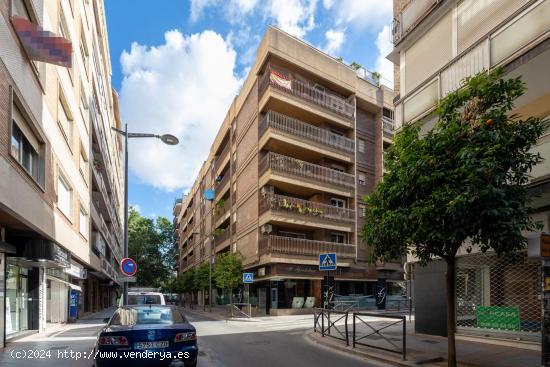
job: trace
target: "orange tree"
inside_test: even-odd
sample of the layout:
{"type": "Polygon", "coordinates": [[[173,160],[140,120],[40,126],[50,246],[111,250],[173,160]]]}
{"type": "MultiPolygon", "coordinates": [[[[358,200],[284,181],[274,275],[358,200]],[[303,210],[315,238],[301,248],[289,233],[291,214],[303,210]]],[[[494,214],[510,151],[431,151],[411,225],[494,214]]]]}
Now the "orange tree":
{"type": "Polygon", "coordinates": [[[498,255],[522,249],[527,243],[521,232],[535,229],[539,226],[530,218],[529,195],[527,185],[531,168],[543,159],[531,149],[548,125],[548,121],[532,117],[524,119],[510,113],[514,100],[524,93],[525,88],[520,78],[503,80],[501,69],[488,73],[484,72],[465,79],[461,89],[449,95],[439,103],[436,112],[440,118],[434,128],[423,135],[419,126],[407,126],[397,135],[385,161],[388,172],[373,194],[365,198],[367,205],[365,223],[360,237],[373,249],[373,258],[388,260],[398,258],[407,253],[412,255],[423,265],[434,259],[442,259],[447,263],[446,286],[448,345],[448,366],[456,366],[455,329],[455,258],[460,246],[476,246],[482,253],[492,248],[498,255]]]}

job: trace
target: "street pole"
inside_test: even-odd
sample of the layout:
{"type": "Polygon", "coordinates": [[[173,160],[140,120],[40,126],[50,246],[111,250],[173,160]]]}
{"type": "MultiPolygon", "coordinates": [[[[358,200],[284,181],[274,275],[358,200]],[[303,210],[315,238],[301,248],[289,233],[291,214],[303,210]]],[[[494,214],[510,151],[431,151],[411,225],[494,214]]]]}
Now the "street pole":
{"type": "Polygon", "coordinates": [[[210,244],[209,264],[209,312],[212,312],[212,253],[213,241],[213,236],[211,233],[210,244]]]}
{"type": "MultiPolygon", "coordinates": [[[[125,198],[124,203],[124,243],[123,254],[124,258],[128,258],[128,190],[128,129],[127,124],[125,124],[124,136],[125,142],[125,165],[124,188],[124,194],[125,198]]],[[[128,282],[123,282],[123,305],[128,305],[128,282]]]]}
{"type": "Polygon", "coordinates": [[[546,260],[542,260],[542,273],[543,303],[543,314],[542,337],[542,354],[541,352],[542,360],[542,367],[550,367],[550,260],[546,260]]]}

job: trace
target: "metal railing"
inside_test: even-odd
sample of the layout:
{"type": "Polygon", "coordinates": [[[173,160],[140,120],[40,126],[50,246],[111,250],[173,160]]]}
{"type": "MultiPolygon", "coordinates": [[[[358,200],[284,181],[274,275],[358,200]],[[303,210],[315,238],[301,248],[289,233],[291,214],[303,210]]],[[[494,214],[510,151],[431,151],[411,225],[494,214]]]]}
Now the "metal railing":
{"type": "Polygon", "coordinates": [[[217,246],[221,244],[230,237],[230,232],[229,228],[225,228],[224,232],[223,233],[219,235],[214,237],[214,244],[217,246]]]}
{"type": "Polygon", "coordinates": [[[262,237],[258,240],[259,250],[259,255],[262,255],[270,253],[304,256],[318,256],[319,253],[325,253],[332,252],[336,253],[339,258],[355,258],[356,246],[349,244],[340,244],[329,242],[311,240],[280,236],[271,235],[262,237]]]}
{"type": "Polygon", "coordinates": [[[322,308],[314,308],[314,332],[320,332],[323,337],[327,336],[344,341],[348,347],[349,345],[348,317],[349,313],[345,312],[322,308]],[[337,323],[343,320],[344,321],[344,325],[338,325],[337,323]],[[331,320],[331,315],[333,316],[331,320]]]}
{"type": "Polygon", "coordinates": [[[382,119],[383,133],[385,137],[390,138],[393,136],[394,127],[394,123],[393,119],[390,118],[385,116],[382,116],[382,119]]]}
{"type": "Polygon", "coordinates": [[[220,167],[226,156],[230,150],[231,145],[230,142],[226,142],[226,144],[222,151],[220,152],[219,156],[216,157],[214,168],[215,168],[215,171],[218,171],[220,167]]]}
{"type": "Polygon", "coordinates": [[[277,212],[287,213],[295,215],[313,217],[326,220],[350,223],[355,221],[355,211],[351,209],[343,208],[321,203],[301,199],[285,195],[271,194],[260,195],[259,208],[261,214],[262,214],[269,210],[277,212]]]}
{"type": "Polygon", "coordinates": [[[218,194],[221,193],[225,187],[229,182],[230,178],[230,174],[228,169],[227,172],[224,174],[219,182],[217,182],[215,190],[216,195],[220,195],[218,194]]]}
{"type": "Polygon", "coordinates": [[[386,351],[398,353],[402,354],[402,359],[406,360],[406,316],[397,316],[383,315],[375,313],[357,313],[353,313],[353,328],[352,332],[353,348],[357,345],[365,346],[386,351]],[[398,324],[402,322],[402,330],[401,347],[396,343],[397,341],[393,334],[396,333],[389,334],[389,328],[398,324]],[[378,319],[389,319],[394,321],[387,322],[380,325],[380,321],[370,321],[365,318],[372,317],[378,319]],[[367,332],[363,335],[358,330],[358,326],[366,326],[367,332]],[[378,342],[382,341],[382,343],[368,343],[367,340],[370,339],[378,342]]]}
{"type": "Polygon", "coordinates": [[[273,152],[269,152],[260,162],[259,166],[260,174],[270,169],[274,172],[296,177],[303,178],[317,182],[326,183],[338,186],[343,186],[347,188],[355,188],[355,180],[354,175],[332,169],[273,152]]]}
{"type": "Polygon", "coordinates": [[[301,80],[297,79],[288,71],[283,70],[279,68],[275,69],[269,66],[264,74],[260,78],[258,86],[260,98],[266,90],[269,85],[286,93],[288,93],[309,101],[345,117],[351,120],[354,116],[355,107],[353,103],[320,85],[314,82],[306,80],[300,77],[301,80]]]}
{"type": "Polygon", "coordinates": [[[214,209],[214,222],[216,222],[221,218],[229,211],[231,207],[231,203],[229,199],[228,199],[223,202],[223,204],[219,206],[216,203],[216,207],[214,209]]]}
{"type": "Polygon", "coordinates": [[[392,27],[392,35],[393,43],[395,44],[399,43],[402,39],[410,30],[430,13],[430,10],[443,0],[414,0],[405,6],[403,10],[394,17],[392,27]]]}
{"type": "Polygon", "coordinates": [[[259,126],[259,135],[262,136],[268,128],[284,132],[307,140],[325,145],[329,147],[349,153],[354,153],[355,145],[353,140],[318,127],[273,111],[269,111],[263,118],[259,126]]]}

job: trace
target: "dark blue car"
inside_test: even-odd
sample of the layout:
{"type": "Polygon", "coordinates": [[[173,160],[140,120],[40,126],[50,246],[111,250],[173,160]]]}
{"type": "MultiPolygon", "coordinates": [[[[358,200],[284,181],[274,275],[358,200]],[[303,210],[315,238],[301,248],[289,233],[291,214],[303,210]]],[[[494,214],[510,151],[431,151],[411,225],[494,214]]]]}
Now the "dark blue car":
{"type": "Polygon", "coordinates": [[[198,350],[196,329],[188,322],[179,307],[168,305],[137,305],[119,307],[107,324],[100,332],[96,344],[94,362],[96,367],[119,366],[145,366],[196,367],[198,350]]]}

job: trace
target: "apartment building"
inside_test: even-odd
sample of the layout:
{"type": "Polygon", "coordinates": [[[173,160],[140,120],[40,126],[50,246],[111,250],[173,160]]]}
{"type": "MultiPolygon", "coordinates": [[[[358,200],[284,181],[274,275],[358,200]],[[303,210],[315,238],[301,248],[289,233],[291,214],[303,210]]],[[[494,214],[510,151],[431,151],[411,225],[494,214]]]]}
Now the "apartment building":
{"type": "MultiPolygon", "coordinates": [[[[550,0],[438,0],[394,0],[393,51],[388,57],[396,66],[395,124],[397,129],[406,124],[419,123],[428,131],[438,119],[433,112],[436,104],[449,93],[459,88],[462,78],[475,73],[500,67],[504,69],[507,77],[522,76],[528,91],[516,101],[515,112],[523,116],[549,117],[550,113],[550,23],[550,0]]],[[[540,342],[542,305],[539,273],[540,261],[528,258],[527,251],[500,258],[491,253],[484,254],[462,251],[457,261],[456,292],[457,334],[480,335],[540,342]],[[488,319],[487,315],[501,315],[488,319]]],[[[417,332],[446,335],[445,278],[445,264],[441,261],[435,261],[426,267],[414,266],[414,282],[415,326],[417,332]]],[[[544,230],[548,231],[549,224],[550,160],[550,139],[546,133],[535,148],[547,160],[534,168],[530,185],[536,197],[533,203],[535,209],[534,218],[544,224],[544,230]]]]}
{"type": "Polygon", "coordinates": [[[6,290],[0,294],[0,348],[8,341],[38,331],[44,331],[53,324],[68,322],[84,313],[112,305],[116,294],[116,270],[121,251],[120,205],[122,189],[121,178],[121,142],[111,133],[110,126],[120,126],[116,95],[110,87],[110,68],[103,2],[99,0],[8,0],[0,2],[0,174],[0,288],[6,290]],[[44,29],[60,35],[72,43],[72,66],[67,68],[31,59],[17,33],[14,17],[20,17],[44,29]]]}
{"type": "MultiPolygon", "coordinates": [[[[402,266],[399,262],[367,264],[369,249],[358,237],[362,222],[363,196],[371,192],[383,173],[382,160],[383,150],[390,145],[393,124],[392,91],[381,85],[364,70],[356,70],[276,28],[269,26],[258,48],[255,62],[240,92],[231,105],[215,139],[210,152],[191,190],[174,205],[176,236],[179,246],[179,273],[228,251],[237,252],[243,256],[245,268],[256,275],[251,289],[251,301],[260,313],[284,314],[296,309],[320,304],[322,274],[318,269],[319,253],[336,252],[338,257],[338,270],[333,273],[336,295],[371,295],[373,308],[375,287],[387,285],[388,294],[401,295],[402,266]],[[204,197],[211,190],[215,192],[211,201],[204,197]]],[[[227,296],[214,291],[213,299],[220,303],[227,302],[227,296]]]]}

